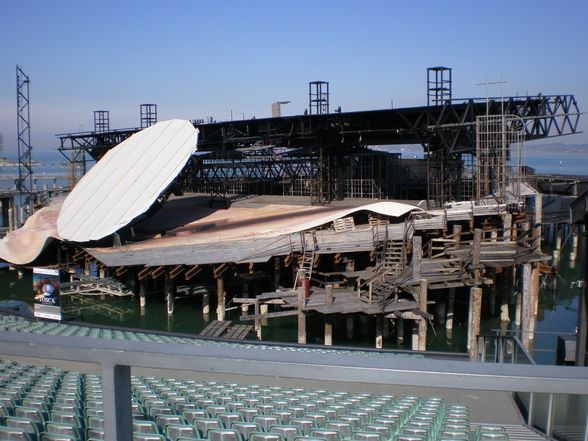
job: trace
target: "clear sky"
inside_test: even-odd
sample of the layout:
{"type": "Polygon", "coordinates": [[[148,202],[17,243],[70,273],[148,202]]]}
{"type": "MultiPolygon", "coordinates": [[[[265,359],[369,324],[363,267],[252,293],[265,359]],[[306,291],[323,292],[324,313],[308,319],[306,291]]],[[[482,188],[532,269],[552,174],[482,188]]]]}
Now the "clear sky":
{"type": "MultiPolygon", "coordinates": [[[[470,0],[392,1],[303,0],[289,1],[200,1],[160,0],[123,1],[0,0],[0,130],[4,135],[5,150],[16,149],[16,94],[15,65],[21,65],[30,78],[32,144],[36,150],[56,149],[59,143],[53,134],[93,129],[93,110],[110,110],[111,128],[138,127],[140,103],[158,103],[159,119],[212,117],[220,121],[232,118],[269,117],[274,100],[291,100],[283,109],[284,114],[301,114],[308,105],[308,81],[319,80],[330,81],[331,109],[341,106],[343,111],[389,108],[392,99],[395,107],[419,105],[426,103],[426,67],[441,65],[453,67],[454,97],[485,96],[484,88],[474,84],[504,78],[504,95],[528,94],[575,94],[582,110],[588,109],[588,2],[584,0],[495,0],[488,2],[470,0]]],[[[588,133],[554,140],[567,143],[588,143],[588,133]]],[[[500,95],[500,87],[492,86],[489,93],[500,95]]],[[[580,126],[588,132],[587,114],[580,126]]]]}

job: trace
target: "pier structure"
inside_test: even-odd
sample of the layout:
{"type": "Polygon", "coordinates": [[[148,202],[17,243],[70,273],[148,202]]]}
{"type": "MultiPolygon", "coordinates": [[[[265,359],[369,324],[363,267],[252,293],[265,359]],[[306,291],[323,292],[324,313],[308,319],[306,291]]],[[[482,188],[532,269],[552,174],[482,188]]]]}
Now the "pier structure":
{"type": "MultiPolygon", "coordinates": [[[[333,344],[333,317],[345,317],[346,336],[375,326],[375,345],[380,348],[393,327],[399,343],[411,338],[414,350],[425,350],[428,326],[436,316],[450,332],[456,317],[458,301],[467,303],[468,350],[473,360],[484,350],[478,346],[482,305],[486,298],[494,311],[499,303],[501,320],[510,320],[509,308],[515,304],[515,320],[525,347],[531,347],[537,313],[540,265],[549,258],[541,253],[543,210],[542,195],[527,182],[521,164],[512,161],[520,142],[576,133],[580,113],[573,95],[455,99],[452,93],[451,73],[440,66],[432,85],[428,79],[427,106],[398,109],[328,113],[326,83],[310,83],[310,103],[319,99],[317,110],[303,115],[221,122],[192,122],[198,133],[197,149],[169,184],[167,180],[148,215],[105,235],[85,235],[59,243],[59,266],[65,268],[94,262],[103,272],[128,281],[138,294],[143,308],[149,291],[164,291],[169,316],[173,315],[176,298],[201,295],[204,315],[215,314],[221,329],[228,310],[240,309],[242,321],[253,321],[256,335],[261,339],[264,323],[271,318],[297,316],[299,343],[307,343],[307,320],[321,320],[325,326],[324,343],[333,344]],[[425,159],[410,162],[394,154],[374,152],[368,146],[418,144],[424,148],[425,159]],[[511,294],[495,299],[497,279],[514,287],[511,294]],[[279,203],[255,200],[254,195],[288,196],[279,203]],[[204,193],[205,206],[188,197],[176,197],[186,193],[204,193]],[[394,199],[417,200],[407,208],[397,211],[394,199]],[[365,202],[384,199],[385,209],[365,202]],[[303,209],[292,207],[293,203],[312,203],[303,209]],[[214,208],[219,196],[223,206],[214,208]]],[[[118,143],[130,141],[139,128],[60,134],[60,150],[74,165],[86,157],[97,160],[118,143]]],[[[141,123],[152,130],[153,114],[145,122],[141,108],[141,123]]],[[[116,186],[109,185],[111,198],[116,196],[116,186]]]]}

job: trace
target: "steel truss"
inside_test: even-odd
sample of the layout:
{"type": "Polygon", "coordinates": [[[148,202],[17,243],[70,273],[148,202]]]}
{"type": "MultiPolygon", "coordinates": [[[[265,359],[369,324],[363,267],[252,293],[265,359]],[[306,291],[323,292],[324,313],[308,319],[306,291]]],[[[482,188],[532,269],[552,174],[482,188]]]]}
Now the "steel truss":
{"type": "Polygon", "coordinates": [[[17,103],[17,141],[19,168],[19,177],[17,183],[17,188],[20,194],[21,203],[27,217],[33,214],[34,208],[34,199],[32,175],[33,175],[32,160],[32,148],[30,136],[30,119],[29,96],[29,87],[30,81],[28,77],[17,64],[16,69],[17,103]]]}
{"type": "Polygon", "coordinates": [[[368,151],[364,149],[331,158],[321,158],[319,149],[288,150],[276,147],[266,147],[234,154],[219,153],[203,156],[194,156],[189,167],[191,171],[187,174],[186,189],[190,191],[215,194],[276,194],[296,196],[309,196],[314,204],[322,204],[345,197],[368,198],[388,198],[397,196],[399,189],[399,155],[368,151]],[[330,161],[330,167],[320,165],[321,160],[325,162],[330,161]],[[328,175],[321,176],[327,169],[331,170],[328,175]]]}
{"type": "MultiPolygon", "coordinates": [[[[463,158],[476,154],[476,120],[477,116],[507,114],[520,118],[526,141],[577,133],[580,112],[573,95],[539,95],[525,97],[453,99],[437,106],[355,112],[290,116],[274,118],[194,124],[199,130],[198,151],[216,152],[227,162],[231,151],[262,146],[272,146],[313,149],[323,170],[315,178],[328,175],[326,193],[333,195],[338,191],[330,182],[335,179],[336,172],[330,169],[343,162],[338,156],[346,157],[353,147],[373,145],[420,144],[425,148],[428,164],[428,195],[430,200],[437,204],[465,196],[462,181],[463,158]]],[[[125,129],[102,133],[90,132],[59,135],[61,142],[59,150],[74,162],[82,150],[97,160],[107,151],[140,129],[125,129]]],[[[246,165],[239,162],[231,166],[224,162],[218,165],[222,170],[216,173],[220,176],[235,170],[250,177],[244,181],[252,183],[257,167],[268,167],[267,172],[270,177],[272,166],[262,161],[252,166],[252,172],[243,171],[246,165]]],[[[214,174],[210,176],[202,176],[204,184],[214,178],[214,174]]],[[[473,191],[469,187],[466,194],[473,191]]]]}

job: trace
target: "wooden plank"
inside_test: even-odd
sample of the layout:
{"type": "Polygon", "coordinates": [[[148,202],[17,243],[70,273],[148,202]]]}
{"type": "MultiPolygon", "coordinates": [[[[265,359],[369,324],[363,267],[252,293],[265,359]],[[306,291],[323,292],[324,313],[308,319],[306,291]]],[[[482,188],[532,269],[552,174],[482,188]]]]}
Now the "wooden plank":
{"type": "Polygon", "coordinates": [[[224,332],[231,323],[230,321],[224,321],[214,320],[202,331],[197,335],[206,336],[210,336],[215,337],[219,336],[223,332],[224,332]]]}
{"type": "Polygon", "coordinates": [[[243,321],[246,320],[250,320],[270,318],[283,317],[290,316],[294,316],[298,314],[298,310],[288,310],[286,311],[273,312],[264,314],[252,314],[242,315],[239,319],[243,321]]]}

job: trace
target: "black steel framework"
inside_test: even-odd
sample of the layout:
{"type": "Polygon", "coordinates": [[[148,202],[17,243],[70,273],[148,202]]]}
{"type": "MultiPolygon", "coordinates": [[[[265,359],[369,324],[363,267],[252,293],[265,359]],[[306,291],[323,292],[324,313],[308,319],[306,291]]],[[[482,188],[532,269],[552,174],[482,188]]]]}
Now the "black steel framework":
{"type": "Polygon", "coordinates": [[[439,66],[427,68],[427,106],[434,106],[441,105],[449,101],[450,102],[452,98],[452,69],[447,67],[439,66]]]}
{"type": "Polygon", "coordinates": [[[157,104],[140,104],[140,125],[141,129],[146,128],[156,123],[158,119],[157,112],[157,104]]]}
{"type": "Polygon", "coordinates": [[[309,83],[309,112],[312,116],[312,114],[329,114],[329,82],[321,81],[314,81],[309,83]]]}
{"type": "Polygon", "coordinates": [[[34,207],[33,184],[32,177],[33,173],[32,162],[32,148],[30,134],[30,119],[29,92],[30,78],[23,72],[21,67],[16,65],[16,82],[17,94],[16,98],[17,106],[17,143],[19,163],[19,176],[17,186],[21,199],[21,203],[27,217],[33,213],[34,207]]]}
{"type": "MultiPolygon", "coordinates": [[[[522,122],[525,141],[577,133],[580,114],[574,95],[540,95],[521,97],[453,99],[436,106],[429,106],[356,112],[288,116],[284,117],[194,124],[199,130],[198,151],[225,152],[267,146],[313,149],[316,168],[322,164],[322,172],[314,174],[318,183],[316,195],[317,202],[331,200],[336,197],[335,179],[336,173],[330,170],[340,156],[345,157],[350,148],[374,145],[419,144],[425,148],[428,166],[428,198],[438,203],[461,199],[463,186],[462,177],[463,157],[476,154],[476,117],[486,115],[487,101],[489,115],[509,114],[517,116],[522,122]]],[[[61,143],[59,150],[65,153],[87,152],[93,159],[98,159],[107,151],[140,129],[111,130],[107,133],[85,132],[58,135],[61,143]]]]}
{"type": "Polygon", "coordinates": [[[109,111],[105,110],[95,110],[94,113],[94,131],[97,133],[104,133],[110,131],[110,124],[109,111]]]}

